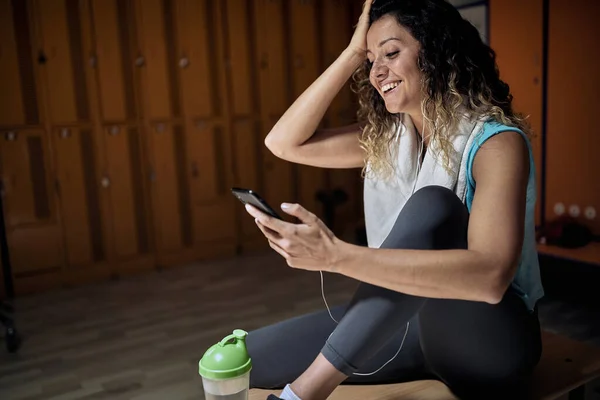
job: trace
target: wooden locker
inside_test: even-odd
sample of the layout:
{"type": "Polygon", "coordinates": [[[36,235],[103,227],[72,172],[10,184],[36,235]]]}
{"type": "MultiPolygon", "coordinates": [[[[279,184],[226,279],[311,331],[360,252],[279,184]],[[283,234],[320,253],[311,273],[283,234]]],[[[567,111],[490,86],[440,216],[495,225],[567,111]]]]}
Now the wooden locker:
{"type": "Polygon", "coordinates": [[[171,253],[183,250],[186,247],[191,247],[193,243],[191,224],[191,216],[189,200],[189,185],[186,179],[185,167],[188,163],[185,153],[185,140],[183,127],[179,124],[159,123],[150,124],[148,135],[150,154],[150,174],[154,223],[157,249],[164,253],[171,253]]]}
{"type": "Polygon", "coordinates": [[[542,167],[541,160],[542,129],[543,53],[543,19],[542,0],[524,2],[517,0],[490,0],[490,44],[497,54],[497,62],[499,67],[501,79],[508,83],[514,98],[514,110],[529,116],[528,122],[534,133],[532,144],[536,166],[536,181],[538,193],[538,200],[536,206],[536,225],[541,223],[540,205],[542,197],[541,186],[542,167]],[[511,24],[506,23],[510,20],[511,24]]]}
{"type": "Polygon", "coordinates": [[[135,1],[138,50],[142,60],[139,64],[139,90],[142,115],[144,122],[147,161],[149,165],[151,204],[154,237],[159,265],[173,265],[194,260],[189,180],[186,175],[187,158],[185,154],[186,142],[185,132],[186,126],[181,119],[181,104],[177,66],[178,62],[175,37],[177,20],[174,15],[176,11],[174,2],[170,0],[135,1]]]}
{"type": "Polygon", "coordinates": [[[236,225],[234,207],[243,208],[241,204],[234,204],[235,199],[230,192],[231,183],[228,150],[230,145],[224,124],[207,122],[202,120],[197,120],[189,131],[187,151],[190,162],[190,172],[191,182],[190,193],[192,201],[194,224],[194,236],[197,244],[201,245],[200,254],[210,254],[211,250],[201,243],[211,242],[227,251],[231,249],[236,240],[236,225]]]}
{"type": "Polygon", "coordinates": [[[177,37],[176,46],[182,102],[181,106],[184,114],[188,118],[210,118],[222,115],[223,94],[219,86],[219,81],[215,78],[218,74],[217,68],[215,34],[217,36],[216,27],[221,26],[214,19],[214,2],[207,0],[177,0],[174,17],[177,22],[175,28],[177,37]]]}
{"type": "MultiPolygon", "coordinates": [[[[258,133],[260,114],[257,92],[255,64],[254,60],[256,43],[252,27],[254,20],[252,15],[254,10],[249,1],[228,0],[223,3],[225,16],[225,38],[227,38],[225,56],[227,91],[230,106],[229,111],[233,143],[233,155],[235,162],[235,177],[234,186],[239,187],[251,188],[261,193],[263,192],[261,168],[261,149],[263,138],[258,133]]],[[[237,207],[236,212],[240,218],[242,246],[253,247],[257,244],[262,245],[267,245],[262,233],[256,226],[255,222],[242,207],[237,207]]]]}
{"type": "Polygon", "coordinates": [[[141,75],[141,96],[145,119],[151,121],[159,121],[168,120],[180,114],[180,106],[178,90],[179,86],[176,79],[174,67],[177,62],[174,52],[175,44],[173,40],[174,30],[172,13],[173,9],[172,0],[138,0],[135,4],[136,11],[139,51],[141,56],[139,60],[141,75]]]}
{"type": "Polygon", "coordinates": [[[236,244],[236,223],[234,211],[234,199],[229,190],[232,185],[232,163],[230,126],[225,65],[224,34],[222,22],[225,15],[220,4],[206,0],[182,0],[175,3],[174,24],[176,35],[176,58],[178,62],[178,78],[181,89],[182,109],[185,122],[185,158],[180,161],[185,167],[189,184],[189,192],[193,237],[197,256],[202,257],[233,252],[236,244]]]}
{"type": "Polygon", "coordinates": [[[97,94],[101,118],[104,123],[115,123],[135,120],[138,114],[136,101],[134,68],[140,68],[142,59],[136,55],[135,40],[135,18],[130,0],[91,0],[91,17],[94,29],[94,56],[97,81],[97,94]]]}
{"type": "Polygon", "coordinates": [[[100,203],[100,184],[107,185],[107,181],[98,182],[97,167],[97,157],[95,140],[92,128],[58,127],[53,130],[53,146],[55,150],[55,155],[61,211],[66,247],[67,265],[80,267],[100,262],[106,260],[106,253],[103,235],[103,221],[104,215],[100,203]]]}
{"type": "Polygon", "coordinates": [[[140,133],[138,128],[134,126],[118,125],[109,125],[104,128],[103,139],[106,150],[106,170],[102,179],[102,186],[108,193],[110,208],[110,220],[112,224],[112,238],[116,260],[127,260],[139,255],[147,254],[151,249],[149,234],[147,205],[144,194],[140,138],[140,133]]]}
{"type": "Polygon", "coordinates": [[[0,132],[0,168],[2,179],[5,222],[13,275],[15,279],[16,294],[31,291],[35,286],[56,286],[63,263],[62,240],[61,229],[57,218],[54,185],[50,168],[51,158],[48,145],[48,139],[43,131],[32,129],[22,129],[0,132]]]}
{"type": "MultiPolygon", "coordinates": [[[[292,97],[296,99],[317,79],[321,72],[320,51],[318,45],[321,35],[318,24],[316,0],[290,0],[289,5],[289,12],[290,46],[286,48],[289,50],[292,74],[291,78],[293,90],[292,97]]],[[[306,166],[298,166],[297,171],[298,202],[304,207],[311,212],[321,217],[323,216],[323,208],[322,203],[318,202],[316,197],[318,192],[327,188],[326,173],[324,169],[306,166]]]]}
{"type": "Polygon", "coordinates": [[[34,70],[33,50],[31,30],[31,1],[0,0],[0,77],[0,126],[37,125],[40,121],[38,99],[38,85],[34,70]]]}
{"type": "Polygon", "coordinates": [[[261,116],[261,127],[262,137],[258,139],[262,157],[262,196],[276,209],[282,202],[295,202],[293,164],[275,157],[264,145],[264,138],[282,115],[290,104],[290,90],[288,68],[288,47],[286,37],[285,5],[283,0],[256,0],[254,9],[256,44],[256,54],[258,91],[261,116]]]}
{"type": "Polygon", "coordinates": [[[89,0],[88,12],[91,23],[91,49],[94,81],[90,88],[95,119],[95,127],[99,164],[98,178],[105,234],[105,250],[110,272],[118,275],[148,269],[154,266],[151,235],[151,222],[147,192],[149,182],[143,150],[142,132],[136,89],[138,82],[137,65],[135,18],[133,3],[128,0],[120,1],[89,0]]]}
{"type": "MultiPolygon", "coordinates": [[[[343,0],[325,0],[322,4],[322,16],[321,20],[323,36],[323,70],[329,67],[349,44],[353,31],[353,17],[352,10],[347,2],[343,0]]],[[[361,168],[352,169],[333,169],[329,171],[329,197],[339,193],[345,196],[346,200],[341,204],[335,207],[333,226],[329,227],[336,233],[340,233],[354,225],[362,216],[362,194],[360,190],[361,182],[361,168]]],[[[348,82],[335,98],[325,116],[325,126],[330,127],[338,127],[348,125],[356,122],[356,104],[350,86],[352,79],[351,77],[348,82]]]]}
{"type": "Polygon", "coordinates": [[[83,44],[82,35],[81,0],[36,0],[36,5],[41,41],[41,48],[40,57],[45,58],[41,65],[41,70],[45,77],[46,89],[46,98],[50,121],[57,124],[63,124],[90,121],[90,109],[86,73],[89,63],[83,44]]]}
{"type": "Polygon", "coordinates": [[[600,35],[600,3],[583,0],[550,0],[549,5],[549,27],[548,48],[547,107],[546,202],[546,220],[555,219],[554,205],[559,202],[564,204],[567,212],[572,205],[576,205],[580,208],[579,221],[590,226],[595,233],[600,232],[600,221],[598,217],[593,220],[587,220],[584,215],[585,208],[590,207],[600,210],[600,180],[598,176],[600,165],[597,150],[600,146],[600,139],[597,133],[596,115],[600,107],[600,80],[597,75],[600,68],[600,52],[597,45],[597,39],[600,35]]]}

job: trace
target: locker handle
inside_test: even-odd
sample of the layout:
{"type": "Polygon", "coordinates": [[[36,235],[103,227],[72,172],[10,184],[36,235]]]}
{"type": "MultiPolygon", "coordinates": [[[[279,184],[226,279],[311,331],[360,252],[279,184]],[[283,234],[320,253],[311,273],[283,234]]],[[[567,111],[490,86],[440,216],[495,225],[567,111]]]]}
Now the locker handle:
{"type": "Polygon", "coordinates": [[[261,58],[259,64],[261,69],[268,69],[269,65],[269,57],[267,53],[263,53],[261,56],[261,58]]]}
{"type": "Polygon", "coordinates": [[[192,177],[194,178],[198,178],[199,174],[199,170],[198,167],[197,162],[192,162],[191,173],[192,171],[192,177]]]}
{"type": "Polygon", "coordinates": [[[138,56],[135,61],[135,65],[138,67],[142,67],[145,63],[145,58],[142,56],[138,56]]]}
{"type": "Polygon", "coordinates": [[[43,65],[47,62],[48,59],[46,55],[43,50],[39,50],[38,55],[38,59],[37,57],[38,64],[43,65]]]}
{"type": "Polygon", "coordinates": [[[13,131],[10,131],[5,133],[5,140],[8,141],[13,141],[17,140],[17,136],[18,136],[17,132],[13,131]]]}
{"type": "Polygon", "coordinates": [[[199,119],[195,121],[195,127],[198,129],[202,130],[206,128],[207,124],[205,120],[203,119],[199,119]]]}
{"type": "Polygon", "coordinates": [[[181,68],[185,68],[189,66],[189,58],[184,56],[179,60],[179,65],[181,68]]]}
{"type": "Polygon", "coordinates": [[[62,139],[66,139],[70,137],[71,135],[71,133],[69,129],[67,128],[62,128],[60,131],[60,136],[62,139]]]}
{"type": "Polygon", "coordinates": [[[111,182],[108,176],[104,176],[101,180],[101,183],[102,187],[106,189],[106,188],[110,187],[111,182]]]}

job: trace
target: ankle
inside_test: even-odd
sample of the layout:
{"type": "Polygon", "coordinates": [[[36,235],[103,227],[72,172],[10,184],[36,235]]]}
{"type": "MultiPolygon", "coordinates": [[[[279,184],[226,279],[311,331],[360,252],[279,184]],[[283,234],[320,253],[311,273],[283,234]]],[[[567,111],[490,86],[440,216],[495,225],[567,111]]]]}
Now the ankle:
{"type": "Polygon", "coordinates": [[[348,377],[339,371],[320,353],[311,366],[299,377],[295,381],[289,385],[291,390],[302,400],[323,400],[328,398],[338,385],[348,377]]]}
{"type": "Polygon", "coordinates": [[[296,393],[293,389],[289,383],[288,385],[286,385],[281,394],[280,397],[283,400],[302,400],[302,398],[296,394],[296,393]]]}

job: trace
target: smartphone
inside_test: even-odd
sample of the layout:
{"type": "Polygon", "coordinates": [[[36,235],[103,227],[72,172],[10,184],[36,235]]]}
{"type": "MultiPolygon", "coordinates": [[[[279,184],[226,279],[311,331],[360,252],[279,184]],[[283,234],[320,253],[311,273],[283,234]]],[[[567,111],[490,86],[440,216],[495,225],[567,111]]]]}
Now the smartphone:
{"type": "Polygon", "coordinates": [[[244,204],[249,204],[257,208],[267,214],[273,217],[278,219],[283,220],[279,214],[257,193],[252,190],[248,189],[240,188],[232,188],[231,190],[232,194],[240,200],[244,204]]]}

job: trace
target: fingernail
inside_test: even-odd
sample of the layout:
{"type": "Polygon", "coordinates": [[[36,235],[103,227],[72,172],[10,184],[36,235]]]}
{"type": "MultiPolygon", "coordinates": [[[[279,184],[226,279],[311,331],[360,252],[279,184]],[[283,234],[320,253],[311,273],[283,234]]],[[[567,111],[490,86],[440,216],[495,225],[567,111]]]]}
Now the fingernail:
{"type": "Polygon", "coordinates": [[[281,206],[282,209],[287,209],[291,206],[287,203],[282,203],[281,206]]]}

